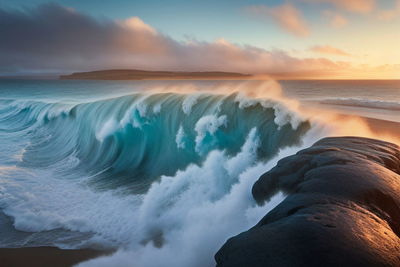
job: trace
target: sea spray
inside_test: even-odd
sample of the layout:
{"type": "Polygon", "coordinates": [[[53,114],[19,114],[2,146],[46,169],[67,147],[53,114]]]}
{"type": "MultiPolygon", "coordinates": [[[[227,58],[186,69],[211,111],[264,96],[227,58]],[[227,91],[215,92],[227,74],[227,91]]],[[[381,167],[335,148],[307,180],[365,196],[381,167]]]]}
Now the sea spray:
{"type": "MultiPolygon", "coordinates": [[[[133,242],[131,247],[119,251],[113,255],[92,260],[78,265],[83,267],[102,266],[159,266],[215,266],[213,255],[228,238],[251,227],[286,197],[280,191],[263,206],[257,206],[251,194],[251,187],[261,174],[275,165],[280,158],[290,155],[301,147],[293,147],[284,149],[268,162],[259,162],[253,154],[259,144],[255,128],[249,136],[240,153],[231,158],[218,151],[210,153],[204,163],[200,166],[193,165],[171,177],[162,177],[160,182],[154,184],[146,195],[140,208],[138,226],[144,242],[133,242]]],[[[316,131],[304,137],[305,147],[319,137],[316,131]]]]}
{"type": "Polygon", "coordinates": [[[1,208],[5,214],[13,217],[15,229],[37,232],[20,242],[9,241],[2,246],[12,246],[16,244],[53,245],[69,248],[88,247],[120,248],[114,256],[85,264],[96,266],[112,261],[114,265],[152,266],[212,266],[214,253],[228,237],[246,229],[260,219],[265,210],[271,209],[283,199],[284,195],[279,193],[264,207],[257,206],[251,195],[251,185],[282,156],[293,152],[322,136],[322,131],[298,112],[296,103],[282,98],[277,90],[272,92],[270,98],[260,89],[251,94],[233,91],[224,85],[214,92],[193,92],[183,89],[178,92],[169,89],[134,93],[118,97],[80,103],[71,103],[38,101],[0,100],[0,136],[21,140],[21,147],[9,152],[17,156],[12,168],[3,170],[1,178],[1,208]],[[54,240],[54,244],[42,243],[45,238],[54,240]]]}

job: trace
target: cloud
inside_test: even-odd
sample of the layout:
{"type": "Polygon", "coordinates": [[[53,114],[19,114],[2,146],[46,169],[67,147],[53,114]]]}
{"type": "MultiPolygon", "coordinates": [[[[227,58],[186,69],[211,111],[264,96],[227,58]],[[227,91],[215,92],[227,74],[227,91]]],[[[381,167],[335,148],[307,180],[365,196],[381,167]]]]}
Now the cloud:
{"type": "MultiPolygon", "coordinates": [[[[400,0],[387,0],[393,3],[391,8],[379,8],[377,0],[301,0],[306,2],[319,4],[326,3],[334,6],[339,9],[349,12],[358,13],[364,15],[369,15],[370,18],[377,19],[383,21],[390,21],[396,18],[400,17],[400,0]]],[[[347,24],[348,20],[341,15],[329,10],[322,13],[329,18],[332,26],[338,28],[342,27],[347,24]]]]}
{"type": "Polygon", "coordinates": [[[334,27],[332,28],[338,28],[336,29],[342,28],[348,24],[348,20],[345,17],[338,13],[333,12],[329,10],[327,10],[322,13],[324,17],[326,17],[329,21],[330,26],[334,27]]]}
{"type": "Polygon", "coordinates": [[[275,75],[311,74],[330,71],[339,68],[338,64],[325,59],[299,59],[291,56],[284,51],[276,50],[270,51],[247,45],[243,46],[234,44],[222,39],[212,42],[204,42],[193,40],[186,42],[179,42],[159,32],[136,16],[123,21],[116,21],[104,19],[100,20],[56,4],[45,4],[32,9],[22,11],[14,10],[0,10],[0,30],[2,37],[0,44],[0,73],[18,73],[39,71],[46,72],[64,72],[114,68],[136,68],[154,70],[184,70],[189,71],[212,70],[234,71],[248,73],[263,73],[275,75]]]}
{"type": "Polygon", "coordinates": [[[136,69],[190,71],[230,71],[246,73],[263,74],[281,78],[291,78],[295,77],[308,78],[334,77],[341,73],[351,71],[351,64],[344,62],[334,62],[325,58],[297,58],[281,50],[267,50],[248,45],[238,45],[223,39],[219,39],[214,42],[204,42],[193,39],[185,42],[179,42],[161,33],[137,17],[133,17],[122,21],[96,18],[56,4],[45,4],[31,9],[19,10],[5,10],[0,8],[0,75],[17,74],[25,74],[37,72],[46,73],[67,73],[77,71],[87,71],[101,69],[136,69]]]}
{"type": "Polygon", "coordinates": [[[310,48],[310,51],[317,53],[334,55],[339,56],[350,56],[352,55],[340,49],[327,45],[323,46],[314,46],[310,48]]]}
{"type": "Polygon", "coordinates": [[[125,20],[119,22],[122,27],[126,27],[132,29],[136,31],[143,31],[152,34],[156,34],[156,30],[149,25],[145,23],[138,17],[132,17],[125,20]]]}
{"type": "Polygon", "coordinates": [[[372,12],[376,6],[376,1],[374,0],[306,0],[304,1],[315,3],[327,3],[333,5],[338,8],[344,10],[351,12],[365,14],[372,12]]]}
{"type": "Polygon", "coordinates": [[[291,4],[288,3],[283,5],[275,7],[269,7],[264,5],[252,6],[247,9],[255,14],[262,16],[266,18],[271,18],[280,26],[287,31],[291,33],[301,37],[308,36],[310,33],[309,27],[303,17],[301,11],[291,4]]]}

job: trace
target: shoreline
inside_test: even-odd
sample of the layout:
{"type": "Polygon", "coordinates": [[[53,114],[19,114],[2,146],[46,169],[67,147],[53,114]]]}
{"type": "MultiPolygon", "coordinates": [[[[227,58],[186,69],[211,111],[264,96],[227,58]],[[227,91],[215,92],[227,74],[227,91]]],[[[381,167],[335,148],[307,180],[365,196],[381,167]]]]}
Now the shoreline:
{"type": "Polygon", "coordinates": [[[400,135],[400,122],[391,121],[382,119],[370,118],[364,117],[360,117],[364,119],[372,132],[380,134],[387,134],[400,135]]]}
{"type": "Polygon", "coordinates": [[[102,256],[109,255],[115,251],[109,251],[89,249],[62,249],[55,247],[44,246],[46,247],[33,247],[11,248],[0,248],[0,266],[15,267],[68,267],[73,266],[84,261],[102,256]]]}

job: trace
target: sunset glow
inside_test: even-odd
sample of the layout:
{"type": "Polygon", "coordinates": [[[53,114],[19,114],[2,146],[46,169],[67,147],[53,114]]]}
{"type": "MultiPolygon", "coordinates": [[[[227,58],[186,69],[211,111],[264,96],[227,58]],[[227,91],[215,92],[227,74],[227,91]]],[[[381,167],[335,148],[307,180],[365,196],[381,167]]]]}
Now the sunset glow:
{"type": "Polygon", "coordinates": [[[0,267],[243,267],[400,266],[400,0],[107,0],[0,0],[0,267]]]}
{"type": "Polygon", "coordinates": [[[175,0],[164,7],[150,1],[136,4],[125,1],[121,4],[113,6],[104,2],[89,7],[83,2],[60,1],[50,4],[37,0],[29,4],[19,1],[0,1],[0,31],[2,35],[0,46],[0,75],[19,75],[60,73],[112,68],[130,68],[154,70],[231,71],[267,75],[271,77],[289,79],[399,79],[400,72],[400,0],[353,0],[349,1],[313,0],[283,1],[277,0],[266,2],[261,1],[206,1],[200,6],[194,3],[175,0]],[[172,12],[181,15],[171,17],[172,12]]]}

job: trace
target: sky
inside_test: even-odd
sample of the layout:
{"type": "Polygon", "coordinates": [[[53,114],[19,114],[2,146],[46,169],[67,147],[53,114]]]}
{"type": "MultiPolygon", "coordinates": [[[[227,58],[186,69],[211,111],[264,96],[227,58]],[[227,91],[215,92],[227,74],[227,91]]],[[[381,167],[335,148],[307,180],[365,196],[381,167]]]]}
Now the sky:
{"type": "Polygon", "coordinates": [[[0,0],[0,75],[11,75],[43,73],[64,73],[114,68],[130,68],[155,70],[204,71],[231,71],[267,75],[275,77],[294,78],[347,78],[400,79],[400,0],[273,0],[269,1],[253,0],[186,1],[178,0],[163,1],[147,0],[117,0],[113,1],[73,0],[48,1],[36,0],[0,0]]]}

